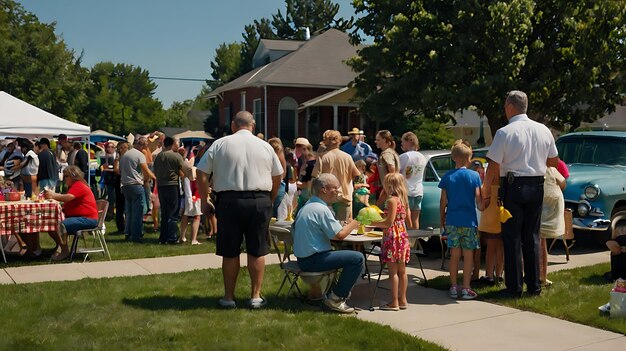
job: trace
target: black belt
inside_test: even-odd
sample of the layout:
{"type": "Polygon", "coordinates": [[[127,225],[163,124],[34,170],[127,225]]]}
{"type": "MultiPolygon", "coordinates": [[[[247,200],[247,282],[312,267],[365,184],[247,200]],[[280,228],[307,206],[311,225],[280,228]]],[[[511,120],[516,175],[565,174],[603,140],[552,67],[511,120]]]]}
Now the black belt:
{"type": "Polygon", "coordinates": [[[222,191],[217,193],[218,198],[226,197],[231,198],[258,198],[267,196],[271,196],[269,191],[235,191],[229,190],[227,191],[222,191]]]}
{"type": "Polygon", "coordinates": [[[502,185],[511,184],[534,184],[543,183],[544,181],[544,176],[515,176],[511,177],[502,177],[500,178],[501,182],[502,185]]]}

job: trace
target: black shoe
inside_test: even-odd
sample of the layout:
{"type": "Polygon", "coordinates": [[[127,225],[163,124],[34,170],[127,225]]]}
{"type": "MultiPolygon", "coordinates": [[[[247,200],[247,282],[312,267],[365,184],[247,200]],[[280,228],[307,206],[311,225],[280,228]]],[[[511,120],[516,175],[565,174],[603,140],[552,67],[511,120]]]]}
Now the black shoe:
{"type": "Polygon", "coordinates": [[[540,289],[542,288],[539,288],[534,290],[528,291],[525,293],[529,295],[530,296],[540,296],[542,290],[540,289]]]}

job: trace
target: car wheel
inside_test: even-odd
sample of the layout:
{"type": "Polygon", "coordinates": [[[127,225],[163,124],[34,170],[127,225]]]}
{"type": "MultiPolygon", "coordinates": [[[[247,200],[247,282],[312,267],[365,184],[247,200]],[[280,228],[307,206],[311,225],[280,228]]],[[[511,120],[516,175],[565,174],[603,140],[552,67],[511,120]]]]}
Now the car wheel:
{"type": "Polygon", "coordinates": [[[626,235],[626,207],[622,206],[624,207],[619,207],[614,210],[611,216],[611,238],[613,235],[614,230],[617,235],[626,235]]]}

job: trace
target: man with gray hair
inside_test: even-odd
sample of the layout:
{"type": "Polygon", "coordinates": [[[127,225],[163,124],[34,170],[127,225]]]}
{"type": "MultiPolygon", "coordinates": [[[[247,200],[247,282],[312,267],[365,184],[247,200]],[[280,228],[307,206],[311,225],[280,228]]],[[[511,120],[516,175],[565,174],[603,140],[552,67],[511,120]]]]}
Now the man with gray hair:
{"type": "Polygon", "coordinates": [[[501,192],[500,196],[506,209],[510,211],[512,218],[502,224],[502,235],[505,253],[505,280],[507,292],[516,297],[521,297],[525,280],[528,294],[537,296],[541,291],[539,276],[539,235],[544,189],[544,177],[548,167],[556,167],[558,163],[558,154],[553,136],[548,128],[544,125],[529,119],[527,115],[528,99],[523,91],[512,91],[507,94],[504,109],[509,123],[497,131],[488,152],[489,165],[483,185],[482,194],[485,208],[489,206],[492,184],[497,184],[499,178],[501,192]]]}
{"type": "Polygon", "coordinates": [[[295,221],[293,237],[294,241],[294,253],[298,260],[298,264],[302,271],[318,272],[336,269],[342,269],[341,275],[333,290],[324,298],[324,304],[334,311],[342,313],[354,313],[354,308],[350,307],[345,303],[364,266],[364,256],[359,252],[348,250],[341,250],[333,251],[331,245],[331,239],[342,240],[358,227],[358,222],[352,219],[343,227],[334,217],[328,206],[338,201],[340,183],[334,175],[327,173],[322,173],[312,181],[312,197],[299,211],[295,221]]]}
{"type": "Polygon", "coordinates": [[[234,117],[230,127],[234,134],[215,141],[202,157],[197,166],[197,183],[202,202],[203,212],[207,214],[208,180],[212,173],[212,189],[217,193],[216,214],[218,223],[217,254],[223,257],[222,265],[225,294],[219,301],[220,306],[226,308],[236,308],[234,293],[240,266],[241,244],[245,238],[249,272],[251,280],[251,297],[247,304],[253,308],[260,308],[267,302],[260,296],[265,266],[265,256],[269,253],[268,230],[273,202],[276,196],[283,172],[281,164],[276,154],[270,145],[253,134],[255,127],[254,117],[248,111],[241,111],[234,117]]]}

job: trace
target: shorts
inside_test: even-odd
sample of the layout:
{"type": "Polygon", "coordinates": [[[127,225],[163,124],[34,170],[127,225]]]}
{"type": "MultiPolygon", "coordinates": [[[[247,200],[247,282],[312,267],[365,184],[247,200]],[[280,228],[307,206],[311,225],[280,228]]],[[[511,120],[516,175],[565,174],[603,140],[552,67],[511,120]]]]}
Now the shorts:
{"type": "Polygon", "coordinates": [[[412,210],[420,211],[421,209],[421,207],[423,196],[420,195],[418,196],[413,197],[409,196],[408,199],[408,207],[412,210]]]}
{"type": "Polygon", "coordinates": [[[474,250],[480,248],[480,242],[477,230],[475,227],[458,227],[447,225],[445,235],[447,235],[447,244],[449,248],[459,248],[467,250],[474,250]]]}
{"type": "Polygon", "coordinates": [[[44,180],[39,180],[38,184],[41,191],[42,190],[43,191],[46,187],[50,190],[54,190],[53,191],[56,189],[57,181],[58,180],[46,179],[42,179],[44,180]]]}
{"type": "Polygon", "coordinates": [[[84,217],[68,217],[61,222],[65,227],[67,234],[76,234],[76,232],[80,230],[91,229],[96,228],[98,224],[98,220],[84,217]]]}
{"type": "Polygon", "coordinates": [[[227,191],[219,193],[216,205],[216,215],[218,223],[217,247],[216,254],[223,257],[230,258],[238,257],[241,252],[241,246],[245,238],[246,253],[255,257],[266,256],[269,252],[269,224],[272,212],[272,205],[269,192],[237,191],[227,191]]]}
{"type": "Polygon", "coordinates": [[[493,239],[498,240],[502,240],[502,235],[499,233],[490,233],[482,231],[480,233],[481,237],[483,237],[488,240],[492,240],[493,239]]]}

